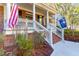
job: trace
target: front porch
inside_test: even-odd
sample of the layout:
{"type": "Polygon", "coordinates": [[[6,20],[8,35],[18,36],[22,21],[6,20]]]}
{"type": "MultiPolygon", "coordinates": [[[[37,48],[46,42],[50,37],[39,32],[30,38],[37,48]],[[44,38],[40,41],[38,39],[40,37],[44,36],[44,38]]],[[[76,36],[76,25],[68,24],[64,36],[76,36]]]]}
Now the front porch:
{"type": "MultiPolygon", "coordinates": [[[[50,55],[53,51],[53,48],[51,48],[51,44],[53,44],[51,40],[53,39],[49,39],[52,37],[49,30],[51,29],[49,29],[48,31],[47,26],[49,22],[49,14],[52,15],[51,10],[50,12],[50,8],[49,11],[46,7],[44,8],[41,6],[38,7],[38,4],[30,4],[24,3],[26,4],[17,4],[19,7],[19,15],[18,22],[15,28],[11,30],[9,29],[7,24],[9,17],[7,15],[10,15],[10,11],[11,11],[12,4],[5,4],[6,10],[5,12],[7,13],[6,16],[7,16],[6,18],[8,19],[4,19],[4,27],[2,35],[3,35],[1,39],[4,41],[2,42],[1,42],[3,46],[0,47],[1,48],[3,48],[3,51],[5,49],[4,53],[7,53],[7,55],[16,55],[16,53],[17,51],[16,51],[18,47],[17,48],[16,43],[15,41],[19,39],[21,40],[19,40],[20,42],[18,43],[22,44],[20,43],[24,44],[24,45],[20,47],[24,47],[23,50],[23,51],[21,49],[19,52],[21,51],[22,52],[25,50],[28,51],[31,49],[27,50],[24,48],[26,47],[27,48],[29,47],[34,49],[36,47],[34,46],[30,46],[32,47],[28,46],[29,44],[31,45],[35,44],[35,46],[36,44],[38,48],[34,50],[37,52],[35,52],[31,50],[31,54],[32,52],[34,53],[30,55],[38,56],[42,55],[42,56],[46,55],[46,56],[50,55]],[[40,36],[38,39],[38,37],[37,38],[33,38],[35,37],[33,36],[38,34],[41,33],[40,32],[44,34],[43,40],[45,40],[43,41],[41,40],[43,39],[40,39],[41,36],[40,35],[37,35],[40,36]],[[26,36],[30,37],[29,36],[31,37],[29,38],[35,39],[34,41],[36,42],[32,42],[32,40],[26,38],[28,37],[26,36]],[[19,36],[21,38],[17,38],[18,34],[22,34],[19,36]],[[26,42],[27,41],[30,40],[32,43],[30,44],[28,41],[26,44],[26,42]],[[36,32],[35,31],[39,33],[35,34],[32,33],[36,32]],[[31,36],[29,35],[32,34],[34,35],[31,36]],[[30,18],[27,17],[30,15],[30,18]],[[22,41],[24,40],[22,39],[26,40],[26,41],[22,41]],[[41,43],[42,41],[43,43],[42,45],[41,43]],[[39,9],[42,8],[44,9],[39,9]],[[27,43],[27,46],[26,45],[27,43]],[[41,45],[38,45],[39,44],[41,45]]],[[[19,54],[22,55],[21,53],[19,54]]]]}

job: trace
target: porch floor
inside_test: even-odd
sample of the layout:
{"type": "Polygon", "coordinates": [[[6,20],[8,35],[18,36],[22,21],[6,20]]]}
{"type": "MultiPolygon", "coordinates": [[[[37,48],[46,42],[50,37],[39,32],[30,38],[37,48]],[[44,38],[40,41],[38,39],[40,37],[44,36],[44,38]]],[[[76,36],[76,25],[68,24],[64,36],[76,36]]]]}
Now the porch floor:
{"type": "Polygon", "coordinates": [[[79,56],[79,43],[75,42],[65,41],[61,41],[59,42],[53,45],[55,46],[53,46],[54,50],[52,54],[50,55],[52,56],[79,56]]]}

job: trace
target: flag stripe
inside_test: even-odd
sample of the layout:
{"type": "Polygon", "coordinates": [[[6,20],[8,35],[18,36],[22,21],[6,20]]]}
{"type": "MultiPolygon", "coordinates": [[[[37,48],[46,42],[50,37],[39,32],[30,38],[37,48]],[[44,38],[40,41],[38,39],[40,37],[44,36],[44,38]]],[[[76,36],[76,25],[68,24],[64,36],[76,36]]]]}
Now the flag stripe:
{"type": "Polygon", "coordinates": [[[9,27],[11,28],[15,26],[18,18],[18,6],[14,4],[13,4],[10,17],[9,22],[9,27]]]}
{"type": "Polygon", "coordinates": [[[15,4],[13,4],[11,13],[9,21],[9,25],[11,28],[11,20],[13,13],[15,4]]]}
{"type": "Polygon", "coordinates": [[[15,19],[13,23],[13,25],[17,23],[16,22],[18,18],[18,9],[17,12],[14,19],[15,19]]]}
{"type": "MultiPolygon", "coordinates": [[[[15,20],[15,25],[17,22],[18,15],[15,20]]],[[[13,26],[14,28],[14,23],[13,26]]]]}
{"type": "Polygon", "coordinates": [[[12,22],[12,26],[14,26],[13,23],[16,19],[14,18],[16,18],[17,10],[18,9],[17,6],[16,6],[13,16],[12,22]]]}
{"type": "Polygon", "coordinates": [[[16,14],[13,16],[15,17],[13,23],[14,25],[15,23],[16,18],[18,15],[18,10],[17,9],[19,8],[16,8],[16,14]]]}
{"type": "Polygon", "coordinates": [[[10,22],[13,27],[12,23],[14,19],[12,18],[14,18],[14,14],[16,10],[15,11],[16,7],[17,6],[14,6],[14,10],[13,10],[11,18],[11,22],[10,22]]]}

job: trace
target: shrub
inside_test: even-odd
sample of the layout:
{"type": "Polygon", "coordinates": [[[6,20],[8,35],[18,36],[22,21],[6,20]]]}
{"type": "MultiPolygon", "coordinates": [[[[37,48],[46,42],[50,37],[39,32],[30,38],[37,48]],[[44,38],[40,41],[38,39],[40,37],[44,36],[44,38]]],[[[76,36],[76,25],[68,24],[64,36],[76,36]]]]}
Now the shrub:
{"type": "Polygon", "coordinates": [[[65,32],[65,34],[69,35],[73,35],[74,32],[74,35],[79,35],[79,31],[68,29],[67,29],[63,32],[65,32]]]}
{"type": "Polygon", "coordinates": [[[0,51],[0,56],[4,56],[4,49],[1,48],[0,51]]]}
{"type": "Polygon", "coordinates": [[[36,48],[40,46],[40,45],[45,43],[44,33],[41,32],[39,33],[35,31],[33,34],[33,39],[34,47],[36,48]]]}
{"type": "Polygon", "coordinates": [[[22,56],[23,55],[31,55],[32,53],[32,49],[33,48],[32,44],[33,46],[32,41],[31,39],[27,39],[25,35],[19,34],[16,36],[16,42],[20,50],[21,50],[19,54],[22,56]],[[28,51],[29,51],[29,52],[28,53],[28,51]]]}
{"type": "Polygon", "coordinates": [[[57,27],[61,29],[61,27],[59,26],[55,26],[57,27]]]}
{"type": "Polygon", "coordinates": [[[19,34],[18,34],[16,38],[16,43],[19,45],[21,49],[28,49],[32,48],[32,42],[29,38],[28,40],[25,35],[19,34]]]}
{"type": "Polygon", "coordinates": [[[0,34],[0,43],[3,43],[3,36],[4,35],[0,34]]]}

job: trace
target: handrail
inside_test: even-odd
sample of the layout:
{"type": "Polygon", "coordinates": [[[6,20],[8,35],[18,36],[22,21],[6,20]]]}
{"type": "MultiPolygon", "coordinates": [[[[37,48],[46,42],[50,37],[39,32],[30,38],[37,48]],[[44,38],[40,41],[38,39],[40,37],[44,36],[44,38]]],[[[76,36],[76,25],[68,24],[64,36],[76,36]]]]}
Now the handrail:
{"type": "Polygon", "coordinates": [[[54,26],[53,24],[49,23],[49,26],[53,27],[52,32],[57,35],[58,37],[62,38],[62,36],[57,34],[56,31],[53,32],[53,29],[56,30],[60,31],[62,34],[62,29],[60,29],[54,26]]]}
{"type": "Polygon", "coordinates": [[[29,20],[28,19],[27,24],[28,22],[33,23],[34,22],[38,25],[43,29],[47,31],[48,32],[50,30],[47,29],[38,22],[37,21],[29,20]]]}
{"type": "Polygon", "coordinates": [[[60,31],[62,31],[62,30],[54,26],[53,24],[49,23],[49,25],[60,31]]]}
{"type": "Polygon", "coordinates": [[[28,24],[28,23],[33,23],[33,22],[33,20],[27,20],[26,24],[27,24],[28,29],[34,29],[34,27],[33,24],[32,25],[33,27],[29,27],[28,24]]]}
{"type": "Polygon", "coordinates": [[[31,22],[32,24],[33,20],[27,20],[27,22],[31,22]]]}
{"type": "Polygon", "coordinates": [[[35,23],[48,32],[50,31],[47,29],[39,23],[36,21],[35,22],[35,23]]]}
{"type": "MultiPolygon", "coordinates": [[[[35,21],[34,22],[41,27],[44,31],[43,31],[45,35],[45,39],[49,44],[53,44],[51,43],[52,37],[51,39],[52,34],[51,36],[50,31],[40,24],[39,22],[35,21]]],[[[38,30],[37,31],[38,33],[38,30]]],[[[51,31],[51,33],[52,33],[52,32],[51,31]]]]}

